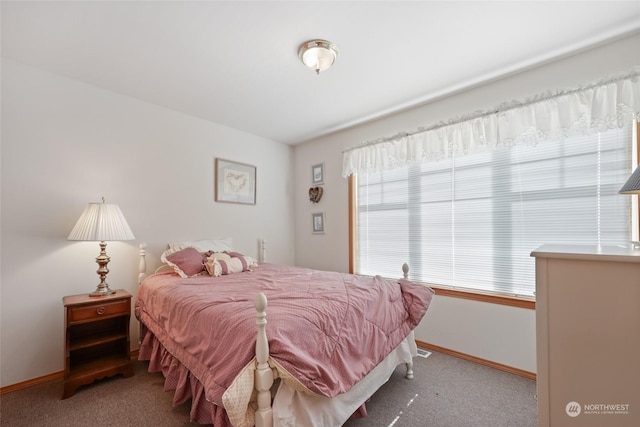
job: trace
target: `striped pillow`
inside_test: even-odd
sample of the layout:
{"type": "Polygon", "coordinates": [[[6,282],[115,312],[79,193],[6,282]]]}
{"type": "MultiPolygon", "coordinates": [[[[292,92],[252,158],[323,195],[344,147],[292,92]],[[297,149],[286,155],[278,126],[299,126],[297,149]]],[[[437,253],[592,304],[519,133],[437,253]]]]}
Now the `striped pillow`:
{"type": "Polygon", "coordinates": [[[206,258],[205,267],[208,273],[212,276],[217,277],[225,275],[247,271],[251,271],[257,264],[252,258],[237,252],[224,251],[226,252],[216,252],[212,253],[206,258]]]}

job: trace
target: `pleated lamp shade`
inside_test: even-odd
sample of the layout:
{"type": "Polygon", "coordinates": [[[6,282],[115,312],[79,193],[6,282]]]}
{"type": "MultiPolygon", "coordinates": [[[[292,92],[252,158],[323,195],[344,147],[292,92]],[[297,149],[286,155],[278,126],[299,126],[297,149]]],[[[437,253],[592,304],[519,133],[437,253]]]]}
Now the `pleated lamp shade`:
{"type": "Polygon", "coordinates": [[[67,240],[82,241],[114,241],[131,240],[135,239],[134,235],[122,213],[118,205],[112,204],[108,204],[104,203],[89,203],[69,235],[67,240]]]}
{"type": "Polygon", "coordinates": [[[640,167],[639,165],[623,186],[619,191],[620,194],[640,194],[640,167]]]}

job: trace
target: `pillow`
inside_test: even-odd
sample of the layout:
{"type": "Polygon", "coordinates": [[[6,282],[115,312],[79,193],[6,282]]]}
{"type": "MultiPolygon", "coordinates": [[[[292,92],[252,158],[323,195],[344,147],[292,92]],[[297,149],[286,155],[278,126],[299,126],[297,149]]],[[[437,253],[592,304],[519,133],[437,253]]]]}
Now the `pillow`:
{"type": "Polygon", "coordinates": [[[205,270],[204,262],[205,256],[193,247],[188,247],[168,255],[162,260],[173,267],[174,271],[179,274],[183,278],[187,278],[202,274],[205,270]]]}
{"type": "Polygon", "coordinates": [[[217,252],[232,251],[232,238],[218,238],[218,239],[187,241],[169,243],[167,251],[166,249],[161,256],[161,260],[163,263],[167,263],[167,256],[188,248],[193,248],[202,254],[210,251],[217,252]]]}
{"type": "Polygon", "coordinates": [[[237,252],[225,251],[227,252],[217,252],[209,254],[205,261],[205,268],[210,275],[215,277],[252,270],[257,264],[254,259],[237,252]]]}

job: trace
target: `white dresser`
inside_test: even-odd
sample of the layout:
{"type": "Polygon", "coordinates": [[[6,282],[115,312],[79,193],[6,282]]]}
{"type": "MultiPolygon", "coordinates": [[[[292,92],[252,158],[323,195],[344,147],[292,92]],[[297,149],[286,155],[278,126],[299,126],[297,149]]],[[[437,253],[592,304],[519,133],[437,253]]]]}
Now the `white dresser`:
{"type": "Polygon", "coordinates": [[[537,348],[538,427],[570,426],[591,427],[640,426],[640,250],[620,247],[572,246],[545,245],[531,253],[536,259],[536,324],[537,348]]]}

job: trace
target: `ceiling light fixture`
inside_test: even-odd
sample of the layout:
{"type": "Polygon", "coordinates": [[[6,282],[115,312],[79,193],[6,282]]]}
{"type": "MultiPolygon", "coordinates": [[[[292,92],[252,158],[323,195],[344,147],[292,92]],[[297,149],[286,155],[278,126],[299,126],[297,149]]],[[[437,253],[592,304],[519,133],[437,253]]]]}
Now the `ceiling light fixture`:
{"type": "Polygon", "coordinates": [[[322,71],[326,70],[332,66],[338,54],[338,48],[332,43],[325,40],[312,40],[306,42],[300,46],[298,54],[302,62],[308,67],[314,70],[318,74],[322,71]]]}

